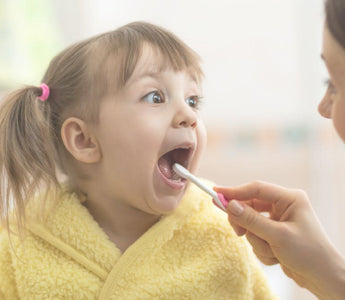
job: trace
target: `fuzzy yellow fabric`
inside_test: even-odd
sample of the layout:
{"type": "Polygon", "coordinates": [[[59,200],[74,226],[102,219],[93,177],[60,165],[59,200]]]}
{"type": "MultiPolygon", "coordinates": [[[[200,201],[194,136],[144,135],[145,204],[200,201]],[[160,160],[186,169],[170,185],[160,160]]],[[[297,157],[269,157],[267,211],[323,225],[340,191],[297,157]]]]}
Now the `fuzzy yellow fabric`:
{"type": "Polygon", "coordinates": [[[229,226],[226,215],[213,205],[210,198],[200,190],[192,186],[187,192],[182,202],[174,213],[164,217],[143,235],[122,254],[109,239],[75,195],[64,191],[59,196],[59,201],[54,205],[47,204],[51,211],[46,219],[38,218],[32,209],[28,209],[27,228],[23,242],[13,234],[10,241],[4,229],[0,234],[0,299],[12,300],[19,299],[148,299],[276,299],[270,290],[264,277],[245,239],[237,237],[229,226]]]}

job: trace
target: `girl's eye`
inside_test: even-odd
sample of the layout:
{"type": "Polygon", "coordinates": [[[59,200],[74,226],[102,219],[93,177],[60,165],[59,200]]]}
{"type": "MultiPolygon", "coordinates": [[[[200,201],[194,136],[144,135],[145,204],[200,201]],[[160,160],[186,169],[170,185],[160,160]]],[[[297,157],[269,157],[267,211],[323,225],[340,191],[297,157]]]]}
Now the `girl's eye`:
{"type": "Polygon", "coordinates": [[[201,97],[200,97],[196,95],[192,96],[186,99],[186,103],[193,108],[194,108],[198,109],[200,105],[201,101],[201,97]]]}
{"type": "Polygon", "coordinates": [[[164,103],[165,101],[165,99],[163,93],[159,91],[155,91],[151,92],[145,96],[144,95],[143,100],[148,102],[151,103],[164,103]]]}

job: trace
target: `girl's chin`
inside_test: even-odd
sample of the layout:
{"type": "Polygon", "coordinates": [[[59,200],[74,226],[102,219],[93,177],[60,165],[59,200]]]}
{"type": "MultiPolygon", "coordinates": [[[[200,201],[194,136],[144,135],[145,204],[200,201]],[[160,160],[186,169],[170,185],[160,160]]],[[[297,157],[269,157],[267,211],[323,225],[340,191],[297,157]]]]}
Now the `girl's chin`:
{"type": "Polygon", "coordinates": [[[175,211],[181,202],[182,198],[182,195],[176,196],[165,196],[167,195],[157,198],[157,202],[153,205],[151,207],[155,214],[160,215],[166,215],[171,213],[175,211]]]}

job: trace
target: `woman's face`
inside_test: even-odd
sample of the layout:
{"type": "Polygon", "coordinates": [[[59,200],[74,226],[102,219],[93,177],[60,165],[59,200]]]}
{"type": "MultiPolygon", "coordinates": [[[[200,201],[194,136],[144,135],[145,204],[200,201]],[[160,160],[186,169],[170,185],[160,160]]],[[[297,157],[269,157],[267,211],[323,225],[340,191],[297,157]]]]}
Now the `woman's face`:
{"type": "Polygon", "coordinates": [[[329,75],[329,81],[327,90],[322,100],[319,105],[319,111],[322,116],[333,120],[334,127],[341,138],[345,142],[345,50],[333,37],[325,25],[323,36],[322,58],[326,65],[329,75]]]}

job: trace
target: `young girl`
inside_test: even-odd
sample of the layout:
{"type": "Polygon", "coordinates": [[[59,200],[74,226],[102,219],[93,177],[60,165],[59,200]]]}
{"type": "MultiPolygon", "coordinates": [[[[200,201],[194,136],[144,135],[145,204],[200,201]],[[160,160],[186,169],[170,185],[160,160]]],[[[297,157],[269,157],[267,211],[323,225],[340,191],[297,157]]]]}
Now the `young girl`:
{"type": "Polygon", "coordinates": [[[136,22],[78,43],[68,48],[53,59],[39,87],[26,87],[11,94],[3,101],[0,113],[1,216],[3,227],[0,237],[0,299],[17,299],[273,299],[272,295],[245,241],[229,230],[226,215],[214,206],[207,195],[179,178],[172,170],[172,163],[177,162],[194,172],[206,142],[205,130],[199,113],[202,73],[197,55],[172,33],[148,23],[136,22]],[[62,183],[59,173],[67,175],[68,180],[62,183]]]}

